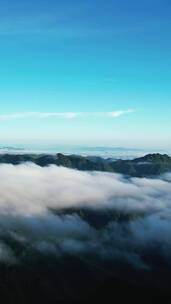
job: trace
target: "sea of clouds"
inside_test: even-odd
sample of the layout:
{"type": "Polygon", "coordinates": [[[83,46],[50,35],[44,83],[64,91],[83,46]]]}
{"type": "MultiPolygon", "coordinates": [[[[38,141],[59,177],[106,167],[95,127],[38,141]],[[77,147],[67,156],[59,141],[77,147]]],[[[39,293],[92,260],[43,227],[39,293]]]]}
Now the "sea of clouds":
{"type": "Polygon", "coordinates": [[[41,254],[51,254],[60,257],[67,254],[80,255],[93,255],[99,259],[122,260],[132,264],[136,267],[146,268],[153,267],[144,257],[155,251],[170,267],[171,243],[171,174],[166,174],[155,179],[139,178],[128,178],[123,175],[99,172],[83,172],[62,167],[52,166],[43,168],[31,163],[14,166],[6,164],[0,165],[0,262],[11,263],[18,263],[22,262],[23,251],[16,251],[13,244],[19,244],[25,249],[25,254],[35,250],[41,254]],[[97,212],[102,211],[136,214],[142,215],[125,222],[112,220],[98,230],[80,216],[79,212],[60,214],[60,210],[72,208],[78,210],[83,207],[97,212]]]}

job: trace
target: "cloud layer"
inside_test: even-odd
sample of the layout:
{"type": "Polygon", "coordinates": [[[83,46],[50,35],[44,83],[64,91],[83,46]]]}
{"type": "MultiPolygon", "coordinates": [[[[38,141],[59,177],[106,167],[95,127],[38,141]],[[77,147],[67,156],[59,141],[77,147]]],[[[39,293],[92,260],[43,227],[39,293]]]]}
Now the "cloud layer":
{"type": "Polygon", "coordinates": [[[157,179],[134,178],[128,179],[121,175],[95,172],[89,173],[53,166],[42,168],[33,164],[24,164],[19,166],[8,165],[0,165],[0,261],[20,262],[22,254],[16,254],[12,244],[16,243],[22,245],[25,251],[33,250],[58,256],[69,254],[95,255],[99,258],[126,261],[137,267],[152,267],[143,258],[156,248],[160,249],[156,252],[165,259],[170,267],[171,242],[170,238],[171,224],[171,186],[171,175],[168,174],[161,178],[157,179]],[[79,212],[86,209],[97,214],[115,214],[115,218],[110,217],[106,223],[97,228],[83,216],[79,212]],[[129,215],[125,220],[115,220],[122,215],[129,215]],[[66,212],[73,207],[74,213],[66,212]]]}

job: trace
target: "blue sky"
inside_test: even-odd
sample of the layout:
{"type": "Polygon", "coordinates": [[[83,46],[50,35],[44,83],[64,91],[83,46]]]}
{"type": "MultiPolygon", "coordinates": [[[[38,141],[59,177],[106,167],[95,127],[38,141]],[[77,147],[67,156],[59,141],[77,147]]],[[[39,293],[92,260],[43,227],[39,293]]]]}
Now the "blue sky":
{"type": "Polygon", "coordinates": [[[171,37],[171,0],[109,0],[105,1],[97,0],[47,0],[32,0],[28,1],[16,0],[0,0],[0,142],[10,142],[39,140],[75,144],[171,148],[171,37]]]}

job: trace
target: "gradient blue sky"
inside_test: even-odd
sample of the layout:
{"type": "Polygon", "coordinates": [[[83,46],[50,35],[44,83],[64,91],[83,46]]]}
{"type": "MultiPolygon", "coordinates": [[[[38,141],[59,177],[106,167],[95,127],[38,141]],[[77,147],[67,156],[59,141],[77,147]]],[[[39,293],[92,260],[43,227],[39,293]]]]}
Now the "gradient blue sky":
{"type": "Polygon", "coordinates": [[[150,147],[171,148],[171,0],[109,0],[105,1],[97,0],[33,0],[0,0],[0,142],[30,141],[36,139],[44,141],[49,140],[64,143],[96,145],[150,147]]]}

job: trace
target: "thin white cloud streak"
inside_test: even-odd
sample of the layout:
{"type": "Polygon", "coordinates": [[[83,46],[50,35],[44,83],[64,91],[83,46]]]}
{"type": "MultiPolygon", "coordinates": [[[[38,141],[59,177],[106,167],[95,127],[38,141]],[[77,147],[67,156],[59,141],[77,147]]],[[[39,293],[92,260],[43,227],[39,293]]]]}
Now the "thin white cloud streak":
{"type": "Polygon", "coordinates": [[[129,109],[127,110],[121,110],[106,112],[30,112],[2,114],[0,114],[0,121],[8,121],[22,119],[42,119],[55,118],[68,119],[72,119],[82,117],[96,117],[98,118],[103,117],[116,118],[124,115],[127,114],[135,112],[135,110],[133,109],[129,109]]]}

